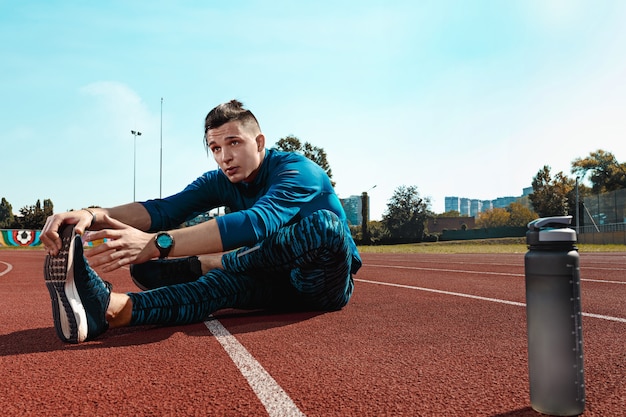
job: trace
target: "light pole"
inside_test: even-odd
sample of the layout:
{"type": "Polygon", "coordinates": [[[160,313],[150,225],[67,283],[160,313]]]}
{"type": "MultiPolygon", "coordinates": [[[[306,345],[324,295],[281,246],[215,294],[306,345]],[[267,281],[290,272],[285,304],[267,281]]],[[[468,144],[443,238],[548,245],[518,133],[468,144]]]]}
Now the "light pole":
{"type": "Polygon", "coordinates": [[[137,136],[141,136],[142,133],[138,131],[132,130],[131,129],[131,133],[134,137],[134,158],[133,179],[133,202],[136,201],[136,138],[137,136]]]}
{"type": "Polygon", "coordinates": [[[161,107],[160,128],[160,180],[159,185],[160,183],[159,192],[159,198],[162,198],[162,172],[163,150],[163,122],[162,124],[163,118],[163,99],[161,96],[161,107]]]}
{"type": "Polygon", "coordinates": [[[367,225],[369,218],[369,203],[368,192],[377,187],[374,185],[367,190],[362,193],[362,239],[364,244],[370,244],[370,239],[368,229],[368,225],[367,225]]]}
{"type": "Polygon", "coordinates": [[[575,186],[576,208],[575,213],[576,218],[575,225],[577,237],[579,234],[579,184],[579,178],[577,175],[576,179],[575,186]]]}

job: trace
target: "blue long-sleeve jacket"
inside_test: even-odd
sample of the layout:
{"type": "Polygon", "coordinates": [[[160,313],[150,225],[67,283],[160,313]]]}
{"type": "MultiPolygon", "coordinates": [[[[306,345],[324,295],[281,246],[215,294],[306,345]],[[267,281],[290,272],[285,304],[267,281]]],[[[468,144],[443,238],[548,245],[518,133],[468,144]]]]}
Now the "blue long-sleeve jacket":
{"type": "Polygon", "coordinates": [[[269,149],[266,153],[259,172],[252,183],[233,183],[219,170],[209,171],[198,178],[179,193],[163,199],[149,200],[142,203],[151,217],[151,231],[172,229],[198,214],[220,206],[227,206],[233,212],[216,218],[220,232],[224,250],[231,250],[243,246],[251,246],[276,232],[282,227],[293,223],[321,209],[332,211],[343,221],[352,251],[353,259],[351,272],[355,273],[361,266],[361,260],[349,230],[344,211],[327,175],[322,168],[302,155],[269,149]]]}

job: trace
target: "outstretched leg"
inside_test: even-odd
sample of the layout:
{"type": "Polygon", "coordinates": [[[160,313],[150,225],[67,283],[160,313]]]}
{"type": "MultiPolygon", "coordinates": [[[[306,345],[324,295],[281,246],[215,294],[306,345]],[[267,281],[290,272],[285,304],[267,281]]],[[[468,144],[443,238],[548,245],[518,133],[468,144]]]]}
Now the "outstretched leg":
{"type": "Polygon", "coordinates": [[[132,317],[129,325],[162,324],[172,325],[199,322],[207,319],[214,312],[224,308],[253,309],[272,307],[279,300],[289,294],[288,278],[284,273],[282,278],[276,279],[270,279],[260,276],[254,276],[215,269],[201,277],[197,281],[163,287],[148,291],[128,294],[132,304],[132,317]]]}

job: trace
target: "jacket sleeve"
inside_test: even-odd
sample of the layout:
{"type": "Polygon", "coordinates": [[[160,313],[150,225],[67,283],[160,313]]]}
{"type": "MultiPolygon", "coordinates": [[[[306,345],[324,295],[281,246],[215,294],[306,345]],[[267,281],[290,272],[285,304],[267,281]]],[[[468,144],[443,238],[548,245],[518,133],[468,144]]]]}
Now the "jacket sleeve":
{"type": "MultiPolygon", "coordinates": [[[[332,196],[336,197],[332,191],[330,183],[324,171],[309,160],[290,163],[272,173],[269,178],[269,188],[255,203],[251,208],[217,218],[224,248],[228,250],[243,246],[249,246],[277,232],[280,228],[312,213],[317,207],[330,209],[327,199],[332,196]]],[[[337,198],[337,205],[341,206],[337,198]]]]}
{"type": "Polygon", "coordinates": [[[200,214],[224,204],[221,197],[225,195],[223,181],[228,179],[220,178],[219,172],[215,171],[210,171],[199,177],[180,192],[166,198],[149,200],[141,203],[147,210],[151,218],[151,224],[150,231],[154,232],[164,230],[168,230],[176,228],[186,221],[191,219],[200,214]]]}

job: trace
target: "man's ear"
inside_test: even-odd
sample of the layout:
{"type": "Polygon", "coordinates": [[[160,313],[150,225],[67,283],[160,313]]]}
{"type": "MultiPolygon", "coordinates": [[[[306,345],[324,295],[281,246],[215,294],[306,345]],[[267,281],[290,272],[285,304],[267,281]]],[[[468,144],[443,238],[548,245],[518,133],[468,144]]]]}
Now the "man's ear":
{"type": "Polygon", "coordinates": [[[258,135],[257,135],[255,139],[257,143],[257,149],[260,153],[265,147],[265,138],[263,134],[262,133],[258,135]]]}

